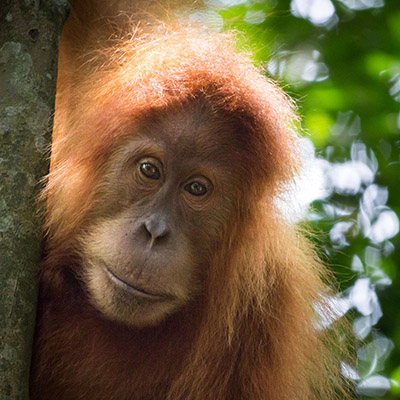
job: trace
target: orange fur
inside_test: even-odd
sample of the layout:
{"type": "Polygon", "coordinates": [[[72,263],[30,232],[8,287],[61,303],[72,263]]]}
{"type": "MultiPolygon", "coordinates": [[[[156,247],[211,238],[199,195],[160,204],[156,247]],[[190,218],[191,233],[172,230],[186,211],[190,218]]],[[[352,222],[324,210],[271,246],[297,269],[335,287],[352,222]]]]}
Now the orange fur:
{"type": "Polygon", "coordinates": [[[133,30],[121,39],[114,39],[102,23],[87,21],[90,11],[77,9],[68,22],[62,37],[51,171],[45,193],[47,200],[47,223],[46,256],[42,264],[39,320],[33,365],[32,399],[233,400],[283,400],[342,399],[347,396],[341,382],[334,333],[318,329],[317,303],[329,316],[334,314],[325,301],[329,291],[324,283],[324,272],[310,244],[281,215],[275,200],[294,177],[300,166],[295,129],[297,119],[290,101],[277,86],[260,74],[245,55],[236,54],[227,35],[210,35],[197,30],[152,24],[143,28],[133,21],[133,30]],[[207,270],[205,295],[158,326],[139,330],[104,320],[88,302],[86,296],[74,283],[74,272],[80,268],[78,236],[84,231],[96,200],[96,193],[104,178],[104,164],[135,127],[151,119],[154,110],[170,113],[200,95],[206,96],[213,106],[240,126],[244,144],[243,169],[248,174],[239,177],[243,185],[243,193],[238,195],[236,215],[229,223],[207,270]],[[96,42],[100,37],[108,38],[103,46],[96,42]],[[85,19],[89,27],[83,28],[80,19],[85,19]]]}

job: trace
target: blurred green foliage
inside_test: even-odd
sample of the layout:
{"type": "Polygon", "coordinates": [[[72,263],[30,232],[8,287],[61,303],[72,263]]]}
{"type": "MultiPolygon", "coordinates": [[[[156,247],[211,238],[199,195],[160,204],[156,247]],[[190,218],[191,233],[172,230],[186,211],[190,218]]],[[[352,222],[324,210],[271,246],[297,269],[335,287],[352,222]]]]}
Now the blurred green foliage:
{"type": "Polygon", "coordinates": [[[354,288],[363,286],[365,296],[357,308],[353,303],[354,330],[359,339],[356,345],[359,365],[356,381],[360,387],[360,394],[366,399],[400,399],[400,261],[398,223],[400,204],[400,0],[209,0],[209,9],[223,19],[222,29],[234,29],[238,31],[238,47],[252,51],[256,63],[263,67],[270,76],[279,82],[296,101],[303,119],[303,127],[315,145],[317,157],[327,160],[325,172],[332,189],[324,198],[314,201],[310,218],[316,230],[325,232],[320,242],[329,258],[329,264],[339,280],[343,296],[352,299],[356,298],[354,288]]]}

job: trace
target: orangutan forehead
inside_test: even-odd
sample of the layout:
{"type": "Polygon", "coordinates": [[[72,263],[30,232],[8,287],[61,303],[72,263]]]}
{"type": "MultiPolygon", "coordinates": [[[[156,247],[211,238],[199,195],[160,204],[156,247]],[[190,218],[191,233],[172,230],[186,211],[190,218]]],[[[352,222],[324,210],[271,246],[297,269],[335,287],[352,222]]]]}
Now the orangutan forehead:
{"type": "Polygon", "coordinates": [[[210,106],[199,104],[186,103],[176,107],[172,107],[166,110],[158,110],[142,124],[140,123],[136,126],[134,134],[134,142],[140,141],[159,146],[164,150],[177,156],[181,155],[187,158],[191,156],[203,159],[222,160],[229,154],[230,159],[234,153],[240,153],[242,147],[238,124],[234,120],[228,116],[222,116],[210,106]]]}

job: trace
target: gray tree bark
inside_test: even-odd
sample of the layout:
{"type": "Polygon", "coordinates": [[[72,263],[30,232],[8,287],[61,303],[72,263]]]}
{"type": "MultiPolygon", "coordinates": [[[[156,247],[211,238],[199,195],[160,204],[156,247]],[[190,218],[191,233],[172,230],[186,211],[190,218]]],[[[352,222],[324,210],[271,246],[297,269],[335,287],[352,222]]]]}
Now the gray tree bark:
{"type": "Polygon", "coordinates": [[[21,399],[28,399],[29,373],[37,294],[37,274],[40,255],[40,235],[41,219],[38,212],[37,198],[40,188],[38,183],[48,170],[48,149],[50,143],[56,81],[56,67],[59,38],[68,9],[66,0],[0,0],[0,400],[21,399]]]}

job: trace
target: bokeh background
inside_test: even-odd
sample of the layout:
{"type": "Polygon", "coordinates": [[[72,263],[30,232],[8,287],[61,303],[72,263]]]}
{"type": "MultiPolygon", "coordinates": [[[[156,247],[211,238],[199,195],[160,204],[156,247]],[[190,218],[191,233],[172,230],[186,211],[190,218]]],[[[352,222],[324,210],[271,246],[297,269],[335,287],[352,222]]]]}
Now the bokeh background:
{"type": "Polygon", "coordinates": [[[363,399],[400,399],[400,240],[399,236],[400,186],[400,0],[207,0],[207,10],[192,15],[193,19],[205,20],[211,29],[220,31],[236,29],[238,48],[252,51],[255,62],[271,77],[279,82],[296,102],[303,119],[305,153],[310,162],[303,180],[305,189],[299,194],[299,201],[312,206],[304,216],[309,220],[325,259],[339,281],[341,295],[332,300],[340,313],[350,318],[356,342],[357,366],[343,364],[343,373],[356,383],[357,391],[363,399]]]}

